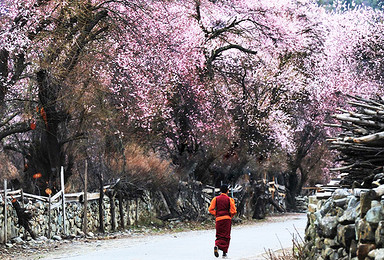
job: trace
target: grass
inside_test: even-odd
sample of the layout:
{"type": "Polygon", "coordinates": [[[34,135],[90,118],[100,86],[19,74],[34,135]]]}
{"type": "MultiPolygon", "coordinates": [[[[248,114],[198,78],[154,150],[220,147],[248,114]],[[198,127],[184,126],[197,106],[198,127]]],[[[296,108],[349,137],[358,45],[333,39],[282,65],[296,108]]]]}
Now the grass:
{"type": "Polygon", "coordinates": [[[277,251],[273,251],[270,249],[266,250],[266,254],[265,259],[270,260],[305,260],[304,244],[304,240],[296,229],[296,234],[291,234],[292,236],[292,248],[283,248],[277,251]]]}

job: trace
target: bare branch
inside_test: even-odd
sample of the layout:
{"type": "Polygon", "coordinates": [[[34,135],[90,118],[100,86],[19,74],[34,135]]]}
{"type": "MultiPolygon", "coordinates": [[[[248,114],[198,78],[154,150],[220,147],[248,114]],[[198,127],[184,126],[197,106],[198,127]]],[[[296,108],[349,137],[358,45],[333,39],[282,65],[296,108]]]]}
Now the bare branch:
{"type": "Polygon", "coordinates": [[[85,133],[79,133],[75,135],[59,142],[59,145],[62,146],[63,144],[77,140],[86,139],[88,138],[85,133]]]}
{"type": "Polygon", "coordinates": [[[217,49],[212,51],[210,57],[208,57],[207,62],[207,67],[209,75],[212,76],[212,65],[213,61],[217,58],[224,52],[231,49],[236,49],[242,52],[250,54],[257,54],[257,51],[254,51],[250,49],[245,48],[240,45],[234,44],[229,44],[229,45],[221,47],[217,49]]]}
{"type": "Polygon", "coordinates": [[[91,32],[96,25],[104,18],[107,17],[108,13],[106,10],[101,11],[95,15],[94,19],[88,23],[85,27],[84,31],[81,34],[76,41],[76,42],[72,47],[71,51],[68,53],[67,58],[63,65],[63,68],[66,68],[66,71],[69,72],[74,68],[77,63],[78,59],[79,56],[82,50],[85,46],[91,39],[90,36],[92,36],[91,32]]]}
{"type": "Polygon", "coordinates": [[[0,122],[0,127],[3,127],[4,126],[19,114],[18,112],[16,113],[15,113],[8,118],[3,122],[0,122]]]}
{"type": "Polygon", "coordinates": [[[20,122],[22,123],[18,123],[6,128],[0,132],[0,141],[6,137],[15,134],[20,133],[24,133],[30,131],[31,129],[28,123],[26,122],[20,122]]]}

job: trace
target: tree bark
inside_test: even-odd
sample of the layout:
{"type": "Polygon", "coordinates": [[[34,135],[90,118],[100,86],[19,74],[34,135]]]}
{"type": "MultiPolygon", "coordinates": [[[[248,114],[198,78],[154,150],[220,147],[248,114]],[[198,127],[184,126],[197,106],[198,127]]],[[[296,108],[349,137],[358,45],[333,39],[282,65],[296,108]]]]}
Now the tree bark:
{"type": "Polygon", "coordinates": [[[298,177],[296,172],[297,168],[296,169],[294,173],[293,171],[288,174],[287,200],[288,204],[288,208],[293,209],[291,210],[296,210],[296,199],[298,184],[298,177]]]}

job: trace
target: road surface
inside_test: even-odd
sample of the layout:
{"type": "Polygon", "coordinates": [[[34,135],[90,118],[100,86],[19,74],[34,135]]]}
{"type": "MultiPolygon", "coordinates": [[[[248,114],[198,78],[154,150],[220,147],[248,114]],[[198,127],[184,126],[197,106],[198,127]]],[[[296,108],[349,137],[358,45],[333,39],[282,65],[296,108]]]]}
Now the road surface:
{"type": "MultiPolygon", "coordinates": [[[[213,254],[213,250],[215,235],[215,230],[203,230],[201,231],[192,231],[169,234],[145,236],[93,242],[88,244],[77,245],[51,253],[49,256],[41,257],[38,259],[95,260],[152,260],[156,259],[167,260],[206,260],[217,259],[213,254]]],[[[256,260],[267,259],[263,256],[267,249],[276,250],[292,247],[292,234],[297,235],[298,231],[302,238],[307,219],[305,214],[291,214],[271,218],[272,222],[268,221],[261,222],[250,225],[243,225],[232,227],[231,241],[228,254],[229,259],[248,260],[256,260]]]]}

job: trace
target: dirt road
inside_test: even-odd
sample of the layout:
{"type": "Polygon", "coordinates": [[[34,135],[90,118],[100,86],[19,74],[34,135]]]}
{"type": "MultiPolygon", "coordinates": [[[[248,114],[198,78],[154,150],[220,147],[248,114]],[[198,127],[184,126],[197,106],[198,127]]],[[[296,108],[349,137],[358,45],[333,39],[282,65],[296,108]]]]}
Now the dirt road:
{"type": "MultiPolygon", "coordinates": [[[[175,259],[192,260],[218,259],[213,256],[213,250],[215,235],[215,230],[203,230],[151,236],[146,236],[103,241],[99,241],[92,243],[79,245],[57,251],[49,255],[39,257],[39,259],[93,260],[149,260],[158,259],[171,260],[175,259]]],[[[232,230],[231,242],[229,250],[229,259],[257,260],[265,259],[263,255],[267,249],[277,250],[283,248],[290,248],[292,245],[292,234],[297,234],[297,231],[303,237],[306,221],[306,214],[291,214],[270,218],[266,221],[248,225],[235,226],[232,230]]]]}

